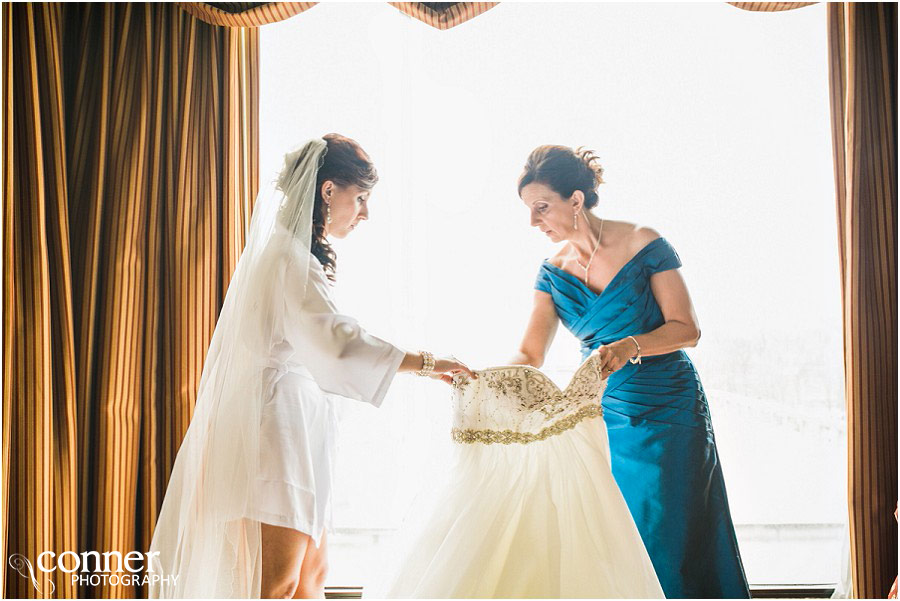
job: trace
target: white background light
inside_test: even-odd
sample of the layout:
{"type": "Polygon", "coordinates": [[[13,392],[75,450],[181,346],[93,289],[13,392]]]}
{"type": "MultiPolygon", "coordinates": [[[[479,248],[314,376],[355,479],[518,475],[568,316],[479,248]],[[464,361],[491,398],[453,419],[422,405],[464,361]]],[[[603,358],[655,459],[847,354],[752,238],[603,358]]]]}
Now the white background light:
{"type": "MultiPolygon", "coordinates": [[[[596,151],[606,170],[597,215],[653,226],[677,249],[704,335],[698,347],[690,350],[709,398],[733,514],[750,580],[757,583],[835,581],[846,510],[840,308],[827,76],[825,4],[774,14],[744,12],[724,3],[680,4],[503,3],[465,24],[443,32],[411,19],[387,4],[324,4],[261,31],[261,174],[273,178],[285,152],[309,138],[333,131],[357,139],[374,159],[382,177],[371,198],[371,217],[348,240],[337,243],[339,274],[335,295],[339,306],[374,333],[407,348],[451,352],[475,368],[504,363],[516,352],[529,314],[538,264],[559,249],[528,225],[528,214],[516,195],[516,181],[529,152],[539,144],[584,145],[596,151]]],[[[346,404],[335,516],[342,533],[332,539],[330,584],[367,584],[378,570],[377,551],[398,525],[413,493],[445,469],[449,450],[449,388],[398,375],[383,409],[346,404]]],[[[580,361],[577,341],[561,327],[544,369],[562,384],[580,361]]]]}

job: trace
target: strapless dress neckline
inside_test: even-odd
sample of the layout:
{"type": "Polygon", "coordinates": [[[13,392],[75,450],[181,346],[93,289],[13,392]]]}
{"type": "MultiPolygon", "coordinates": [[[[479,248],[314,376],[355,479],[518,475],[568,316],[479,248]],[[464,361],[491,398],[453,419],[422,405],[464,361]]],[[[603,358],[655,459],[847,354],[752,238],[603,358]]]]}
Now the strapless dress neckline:
{"type": "Polygon", "coordinates": [[[542,441],[573,429],[582,422],[602,415],[601,401],[606,381],[601,377],[596,356],[591,356],[576,369],[567,385],[561,389],[552,379],[539,369],[528,365],[510,365],[490,367],[476,372],[476,379],[460,374],[453,379],[454,422],[451,434],[456,443],[507,444],[517,443],[524,444],[542,441]]]}

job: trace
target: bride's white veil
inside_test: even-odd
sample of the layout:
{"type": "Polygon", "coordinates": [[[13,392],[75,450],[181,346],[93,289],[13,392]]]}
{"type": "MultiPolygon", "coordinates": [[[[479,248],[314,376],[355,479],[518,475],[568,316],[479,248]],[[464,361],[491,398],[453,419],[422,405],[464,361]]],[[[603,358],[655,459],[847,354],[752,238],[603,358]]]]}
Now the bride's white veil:
{"type": "MultiPolygon", "coordinates": [[[[261,539],[259,522],[243,518],[252,493],[259,454],[260,412],[265,390],[264,361],[278,340],[275,334],[287,302],[301,302],[303,297],[284,298],[284,276],[287,268],[308,278],[312,229],[317,174],[328,148],[324,139],[314,139],[286,155],[281,174],[260,193],[254,207],[247,241],[231,280],[202,371],[193,417],[177,456],[151,542],[149,571],[149,598],[256,598],[260,597],[261,539]]],[[[306,279],[298,287],[306,291],[306,279]]]]}

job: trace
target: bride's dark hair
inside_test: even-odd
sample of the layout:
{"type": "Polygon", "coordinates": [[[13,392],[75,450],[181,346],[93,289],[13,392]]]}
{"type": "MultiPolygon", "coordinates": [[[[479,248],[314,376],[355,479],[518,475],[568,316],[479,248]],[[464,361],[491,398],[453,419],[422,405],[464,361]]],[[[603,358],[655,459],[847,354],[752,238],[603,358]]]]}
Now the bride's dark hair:
{"type": "Polygon", "coordinates": [[[327,206],[321,194],[322,182],[330,181],[342,186],[356,185],[366,190],[372,189],[378,180],[377,172],[370,158],[356,141],[335,133],[322,136],[328,146],[323,162],[317,173],[315,205],[313,213],[311,252],[321,264],[330,280],[334,282],[337,256],[331,245],[325,238],[327,206]]]}

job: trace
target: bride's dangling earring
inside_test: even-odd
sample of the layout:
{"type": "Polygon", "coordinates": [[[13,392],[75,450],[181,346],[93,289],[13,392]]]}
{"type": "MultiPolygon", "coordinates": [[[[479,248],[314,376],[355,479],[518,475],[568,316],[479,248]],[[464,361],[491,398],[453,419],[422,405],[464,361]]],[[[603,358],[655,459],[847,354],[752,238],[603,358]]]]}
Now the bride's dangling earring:
{"type": "Polygon", "coordinates": [[[326,219],[327,224],[331,224],[332,223],[332,219],[330,203],[329,201],[328,203],[326,203],[327,208],[327,212],[326,219]]]}
{"type": "Polygon", "coordinates": [[[578,215],[577,212],[573,214],[574,220],[574,229],[577,230],[578,228],[578,218],[577,220],[578,215]]]}

